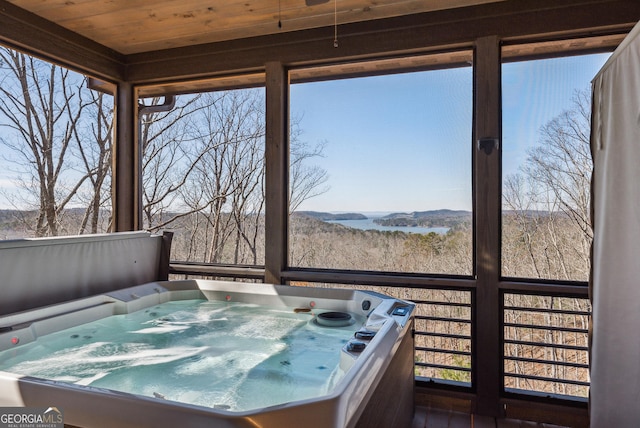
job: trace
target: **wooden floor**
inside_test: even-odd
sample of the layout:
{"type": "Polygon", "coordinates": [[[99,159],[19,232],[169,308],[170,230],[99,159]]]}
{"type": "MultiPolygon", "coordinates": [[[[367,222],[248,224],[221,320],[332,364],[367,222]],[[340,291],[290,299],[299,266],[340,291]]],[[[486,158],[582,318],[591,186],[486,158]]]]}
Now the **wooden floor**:
{"type": "Polygon", "coordinates": [[[556,425],[547,424],[509,419],[497,419],[490,417],[474,415],[437,409],[429,409],[417,406],[413,423],[413,428],[563,428],[556,425]]]}

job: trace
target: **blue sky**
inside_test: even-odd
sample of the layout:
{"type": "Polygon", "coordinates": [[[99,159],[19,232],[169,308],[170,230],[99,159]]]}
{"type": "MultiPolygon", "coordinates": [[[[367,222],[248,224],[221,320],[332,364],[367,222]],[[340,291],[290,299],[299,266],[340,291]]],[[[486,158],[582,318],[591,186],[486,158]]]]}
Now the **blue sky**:
{"type": "Polygon", "coordinates": [[[572,108],[572,98],[576,90],[590,90],[590,83],[611,54],[589,55],[512,63],[504,64],[502,82],[503,102],[503,175],[514,173],[525,160],[527,149],[538,144],[540,128],[563,111],[572,108]]]}
{"type": "MultiPolygon", "coordinates": [[[[291,91],[291,116],[301,117],[302,138],[312,143],[325,141],[325,157],[315,161],[328,172],[330,191],[305,202],[299,209],[331,212],[352,211],[360,212],[419,211],[444,208],[471,210],[472,68],[454,69],[293,85],[291,91]]],[[[594,55],[512,63],[503,65],[503,173],[512,174],[526,158],[526,149],[538,143],[540,127],[571,106],[571,97],[576,89],[589,89],[590,82],[610,54],[594,55]]]]}
{"type": "Polygon", "coordinates": [[[392,211],[436,209],[444,204],[452,208],[469,208],[471,203],[470,180],[470,152],[467,145],[471,138],[472,102],[471,98],[472,72],[470,68],[424,73],[416,73],[294,85],[291,90],[291,116],[301,116],[302,138],[311,142],[326,141],[325,158],[318,160],[318,164],[328,171],[330,191],[307,202],[300,209],[324,211],[392,211]]]}

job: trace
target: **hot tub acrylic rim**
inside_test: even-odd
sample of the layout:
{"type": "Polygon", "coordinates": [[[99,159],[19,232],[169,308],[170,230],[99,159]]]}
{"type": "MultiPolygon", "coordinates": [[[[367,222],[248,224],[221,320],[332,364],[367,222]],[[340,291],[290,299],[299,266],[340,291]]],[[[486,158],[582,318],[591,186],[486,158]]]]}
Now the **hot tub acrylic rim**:
{"type": "MultiPolygon", "coordinates": [[[[20,346],[35,341],[39,337],[68,327],[82,324],[116,315],[123,310],[116,311],[117,305],[111,304],[109,305],[101,305],[99,315],[95,313],[96,306],[92,305],[74,312],[67,312],[56,317],[37,320],[30,324],[27,328],[6,333],[0,334],[0,337],[9,335],[21,337],[20,346]],[[41,332],[42,328],[53,322],[62,328],[58,329],[47,328],[47,332],[41,332]],[[81,316],[83,322],[79,323],[66,321],[71,316],[75,317],[81,316]]],[[[270,407],[275,407],[292,403],[300,403],[306,401],[315,401],[323,397],[331,398],[332,395],[341,395],[340,387],[343,379],[347,378],[349,374],[358,369],[353,366],[364,364],[367,354],[377,350],[376,340],[371,340],[364,352],[355,353],[349,352],[347,348],[348,343],[343,346],[338,368],[345,373],[329,393],[303,400],[296,400],[291,402],[278,404],[270,407]]],[[[8,375],[12,375],[18,378],[28,378],[39,381],[48,385],[72,385],[77,388],[109,393],[126,394],[137,397],[156,398],[115,390],[87,385],[79,385],[74,383],[59,381],[31,376],[25,376],[8,372],[1,372],[8,375]]],[[[246,412],[255,413],[269,407],[264,407],[242,411],[227,411],[227,413],[242,414],[246,412]]],[[[222,410],[211,407],[194,405],[177,401],[171,401],[175,403],[179,403],[189,406],[202,407],[206,409],[222,410]]],[[[174,299],[170,297],[159,299],[163,301],[177,301],[185,299],[174,299]]],[[[387,330],[381,329],[376,337],[385,335],[387,330]]],[[[153,301],[151,305],[145,305],[143,309],[163,302],[153,301]]],[[[387,320],[384,325],[392,326],[395,324],[387,320]]],[[[183,295],[178,297],[190,298],[194,295],[183,295]]],[[[170,296],[174,292],[167,292],[163,297],[170,296]]],[[[307,322],[314,324],[314,319],[312,318],[307,322]]],[[[319,309],[318,313],[322,313],[325,309],[319,309]]],[[[315,328],[328,328],[321,326],[315,326],[315,328]]],[[[14,346],[13,349],[19,349],[19,346],[14,346]]]]}
{"type": "MultiPolygon", "coordinates": [[[[339,381],[331,392],[314,398],[303,399],[265,407],[241,411],[233,411],[198,405],[177,401],[152,397],[133,393],[88,385],[82,385],[75,383],[48,379],[27,375],[22,375],[0,370],[0,382],[7,380],[23,381],[27,380],[30,382],[62,388],[68,387],[80,391],[91,391],[95,393],[110,395],[140,398],[180,405],[191,408],[196,408],[210,410],[216,413],[221,413],[231,415],[249,416],[263,411],[267,409],[272,409],[311,402],[315,402],[325,398],[330,399],[338,397],[344,393],[346,388],[346,383],[351,383],[356,374],[371,357],[373,352],[384,347],[386,351],[392,351],[389,349],[390,342],[385,346],[379,343],[374,346],[367,346],[357,359],[354,359],[354,363],[339,381]]],[[[379,337],[384,338],[391,337],[395,337],[394,341],[403,337],[392,335],[393,323],[386,323],[380,331],[379,337]]]]}
{"type": "MultiPolygon", "coordinates": [[[[243,412],[233,412],[176,402],[160,400],[149,397],[87,386],[74,385],[61,382],[29,379],[28,383],[44,385],[47,390],[72,391],[75,395],[90,392],[92,396],[108,399],[109,405],[117,406],[111,410],[117,411],[117,407],[123,399],[137,409],[139,404],[148,403],[143,407],[164,409],[168,417],[173,417],[175,413],[183,414],[187,411],[196,412],[203,417],[218,419],[222,416],[225,420],[234,421],[232,426],[240,426],[245,419],[258,420],[266,419],[271,420],[274,414],[278,414],[278,420],[289,417],[292,410],[297,414],[308,408],[312,410],[319,406],[323,408],[323,412],[330,410],[330,419],[337,421],[335,426],[350,426],[351,422],[347,425],[347,421],[353,421],[357,419],[368,401],[368,397],[379,381],[380,376],[374,376],[370,375],[386,368],[392,355],[387,348],[380,345],[377,349],[376,354],[372,355],[371,347],[367,352],[368,356],[363,355],[357,360],[355,365],[359,366],[348,372],[331,393],[316,398],[285,403],[265,408],[254,409],[243,412]]],[[[399,342],[398,335],[386,334],[386,330],[392,330],[393,323],[386,323],[384,327],[380,332],[388,344],[399,342]]],[[[307,427],[315,427],[312,422],[307,427]]],[[[287,422],[295,423],[295,419],[287,422]]],[[[318,427],[325,427],[321,423],[318,427]]],[[[73,423],[73,419],[67,422],[73,423]]]]}
{"type": "MultiPolygon", "coordinates": [[[[35,341],[38,337],[78,325],[101,319],[110,316],[130,313],[170,301],[198,299],[223,301],[223,297],[229,298],[232,294],[237,302],[245,302],[265,305],[264,296],[271,296],[270,306],[274,306],[274,301],[283,307],[299,306],[291,299],[310,302],[317,313],[339,310],[348,311],[358,319],[365,318],[363,327],[375,331],[379,330],[381,320],[398,319],[390,314],[398,302],[409,303],[375,293],[353,290],[282,286],[263,284],[240,283],[227,281],[189,280],[154,282],[119,290],[103,295],[91,297],[17,314],[13,322],[19,322],[22,327],[16,330],[0,333],[0,350],[15,349],[19,346],[35,341]],[[378,300],[370,310],[363,310],[361,302],[370,299],[378,300]],[[369,325],[370,318],[376,318],[378,324],[369,325]],[[326,297],[337,293],[339,298],[326,297]],[[210,298],[217,295],[217,299],[210,298]],[[375,317],[368,317],[374,313],[375,317]]],[[[350,370],[355,359],[362,357],[362,352],[350,352],[346,344],[341,351],[340,367],[345,373],[350,370]]],[[[6,325],[8,318],[14,318],[10,315],[0,318],[0,326],[6,325]]]]}
{"type": "Polygon", "coordinates": [[[80,312],[100,305],[115,304],[114,315],[129,313],[156,304],[172,300],[203,298],[211,300],[208,296],[226,294],[233,296],[271,296],[273,300],[278,301],[282,306],[293,307],[298,305],[287,301],[303,297],[306,301],[326,310],[333,309],[334,302],[347,303],[347,308],[341,305],[337,307],[352,313],[367,316],[389,303],[402,301],[370,291],[287,286],[264,284],[242,283],[227,281],[197,280],[174,280],[168,281],[152,282],[107,293],[11,314],[0,317],[0,327],[22,326],[29,325],[41,320],[49,320],[63,315],[80,312]],[[371,299],[378,301],[368,311],[361,308],[362,301],[371,299]],[[315,290],[312,296],[301,296],[301,290],[306,291],[315,290]],[[326,297],[329,293],[343,295],[340,299],[326,297]],[[366,296],[359,299],[355,300],[353,296],[366,296]],[[228,285],[232,290],[220,288],[228,285]],[[243,290],[237,289],[240,285],[243,290]]]}
{"type": "MultiPolygon", "coordinates": [[[[48,392],[63,394],[69,391],[71,396],[68,400],[73,403],[77,395],[87,395],[103,400],[100,407],[113,406],[113,411],[117,411],[123,400],[141,411],[145,408],[156,409],[173,414],[179,409],[178,413],[195,412],[203,418],[222,418],[234,424],[246,420],[257,421],[261,419],[269,419],[274,414],[313,407],[331,406],[336,426],[347,427],[353,425],[359,416],[380,379],[405,334],[389,322],[382,327],[379,336],[384,339],[375,347],[375,354],[369,346],[356,361],[354,365],[338,383],[332,392],[318,397],[284,403],[272,406],[237,412],[151,397],[103,388],[81,385],[26,376],[0,371],[0,390],[7,391],[7,381],[14,383],[15,388],[20,389],[20,385],[24,383],[44,388],[48,392]],[[374,372],[377,376],[367,376],[374,372]]],[[[14,400],[1,405],[20,406],[30,405],[23,400],[19,402],[14,400]]],[[[309,428],[316,428],[312,421],[304,424],[309,428]]],[[[69,420],[65,417],[65,422],[73,424],[75,419],[69,420]]],[[[81,408],[81,414],[85,417],[86,410],[81,408]]],[[[285,413],[277,417],[285,417],[289,413],[285,413]]],[[[324,428],[324,425],[317,425],[317,428],[324,428]]],[[[109,426],[108,420],[104,426],[109,426]]],[[[66,416],[72,411],[67,411],[66,416]]]]}
{"type": "MultiPolygon", "coordinates": [[[[413,319],[414,306],[408,302],[365,291],[337,289],[342,298],[328,298],[336,289],[316,289],[308,287],[277,286],[265,284],[250,284],[233,282],[198,280],[187,280],[150,283],[121,290],[108,296],[97,296],[54,306],[53,311],[62,307],[59,315],[35,321],[29,325],[30,330],[54,319],[85,312],[90,313],[96,306],[111,307],[114,315],[131,312],[171,300],[185,300],[197,295],[207,298],[211,291],[232,293],[236,296],[272,295],[284,306],[290,306],[285,302],[300,297],[307,301],[318,301],[320,306],[326,306],[332,309],[336,303],[342,308],[346,303],[350,310],[360,308],[361,313],[376,314],[378,325],[372,326],[379,332],[367,348],[352,359],[352,364],[345,369],[345,374],[332,391],[322,396],[238,412],[149,397],[130,393],[12,374],[7,372],[0,372],[0,380],[11,381],[18,384],[26,382],[57,390],[70,390],[77,394],[90,392],[104,398],[117,397],[117,401],[124,399],[155,403],[153,407],[159,406],[169,412],[174,408],[187,409],[213,417],[222,415],[226,419],[239,420],[261,418],[274,412],[288,411],[295,408],[335,402],[334,417],[348,421],[358,417],[369,396],[375,388],[406,332],[408,321],[399,323],[397,318],[390,315],[391,310],[398,301],[412,306],[407,319],[413,319]],[[371,310],[365,312],[361,306],[362,300],[378,300],[371,310]],[[234,290],[223,290],[231,285],[234,290]],[[346,302],[343,296],[352,296],[346,302]],[[113,295],[119,295],[117,300],[113,295]],[[376,372],[376,376],[369,375],[376,372]]],[[[16,314],[23,320],[29,313],[16,314]]],[[[39,309],[27,312],[38,314],[39,309]]],[[[13,405],[22,405],[14,401],[13,405]]]]}
{"type": "MultiPolygon", "coordinates": [[[[111,316],[128,314],[171,301],[195,300],[212,301],[206,295],[199,290],[168,290],[160,287],[155,283],[150,283],[142,286],[128,288],[111,294],[87,298],[39,309],[32,310],[0,318],[0,327],[5,327],[9,329],[0,333],[0,352],[33,342],[39,337],[69,328],[101,319],[111,316]],[[154,293],[147,292],[151,286],[154,293]],[[12,343],[13,339],[17,339],[17,343],[12,343]]],[[[316,313],[335,311],[334,302],[344,303],[344,300],[334,299],[333,303],[323,298],[322,303],[328,307],[315,308],[316,313]]],[[[361,314],[353,314],[358,321],[366,320],[367,315],[361,314]]],[[[234,302],[253,303],[241,301],[236,299],[234,302]]],[[[284,308],[286,302],[279,302],[284,308]]],[[[354,309],[341,307],[341,309],[347,310],[354,309]]],[[[235,290],[235,295],[241,294],[235,290]]]]}
{"type": "MultiPolygon", "coordinates": [[[[392,319],[402,327],[412,315],[412,309],[406,317],[399,318],[390,315],[393,309],[399,303],[415,306],[408,302],[367,291],[286,286],[206,280],[180,280],[174,281],[153,282],[119,290],[103,295],[86,298],[7,316],[0,318],[0,326],[9,325],[20,327],[0,334],[0,351],[11,349],[35,341],[38,337],[68,328],[114,315],[127,314],[171,301],[198,299],[223,301],[235,296],[231,300],[273,307],[275,301],[280,306],[289,308],[299,306],[298,299],[310,303],[317,313],[339,310],[347,312],[359,319],[366,319],[363,328],[375,331],[379,330],[381,322],[392,319]],[[370,299],[377,300],[371,309],[363,310],[362,301],[370,299]],[[264,300],[265,296],[272,297],[267,304],[264,300]],[[338,298],[326,297],[334,294],[339,294],[338,298]],[[12,343],[16,339],[19,344],[12,343]],[[210,298],[217,295],[217,299],[210,298]],[[373,317],[373,324],[369,324],[373,317]]],[[[342,352],[356,356],[362,355],[347,352],[345,345],[342,352]]],[[[342,363],[341,368],[346,372],[349,368],[342,363]]]]}

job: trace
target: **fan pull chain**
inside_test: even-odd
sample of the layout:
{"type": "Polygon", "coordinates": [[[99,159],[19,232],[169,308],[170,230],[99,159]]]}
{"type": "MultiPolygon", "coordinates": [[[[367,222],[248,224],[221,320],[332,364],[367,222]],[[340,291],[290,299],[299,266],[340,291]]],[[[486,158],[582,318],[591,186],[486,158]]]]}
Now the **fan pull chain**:
{"type": "Polygon", "coordinates": [[[278,28],[282,29],[281,14],[281,0],[278,0],[278,28]]]}

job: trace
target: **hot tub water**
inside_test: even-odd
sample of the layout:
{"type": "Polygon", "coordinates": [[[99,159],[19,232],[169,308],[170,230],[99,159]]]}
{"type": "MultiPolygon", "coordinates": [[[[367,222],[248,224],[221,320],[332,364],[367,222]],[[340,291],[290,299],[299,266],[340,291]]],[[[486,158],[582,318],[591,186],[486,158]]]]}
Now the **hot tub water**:
{"type": "Polygon", "coordinates": [[[327,328],[312,322],[313,313],[297,312],[292,308],[272,308],[245,303],[199,300],[169,302],[125,315],[117,315],[47,335],[33,342],[0,353],[0,370],[47,379],[109,389],[231,411],[242,411],[320,396],[330,392],[343,374],[339,368],[340,350],[361,326],[364,320],[359,318],[353,325],[327,328]]]}

